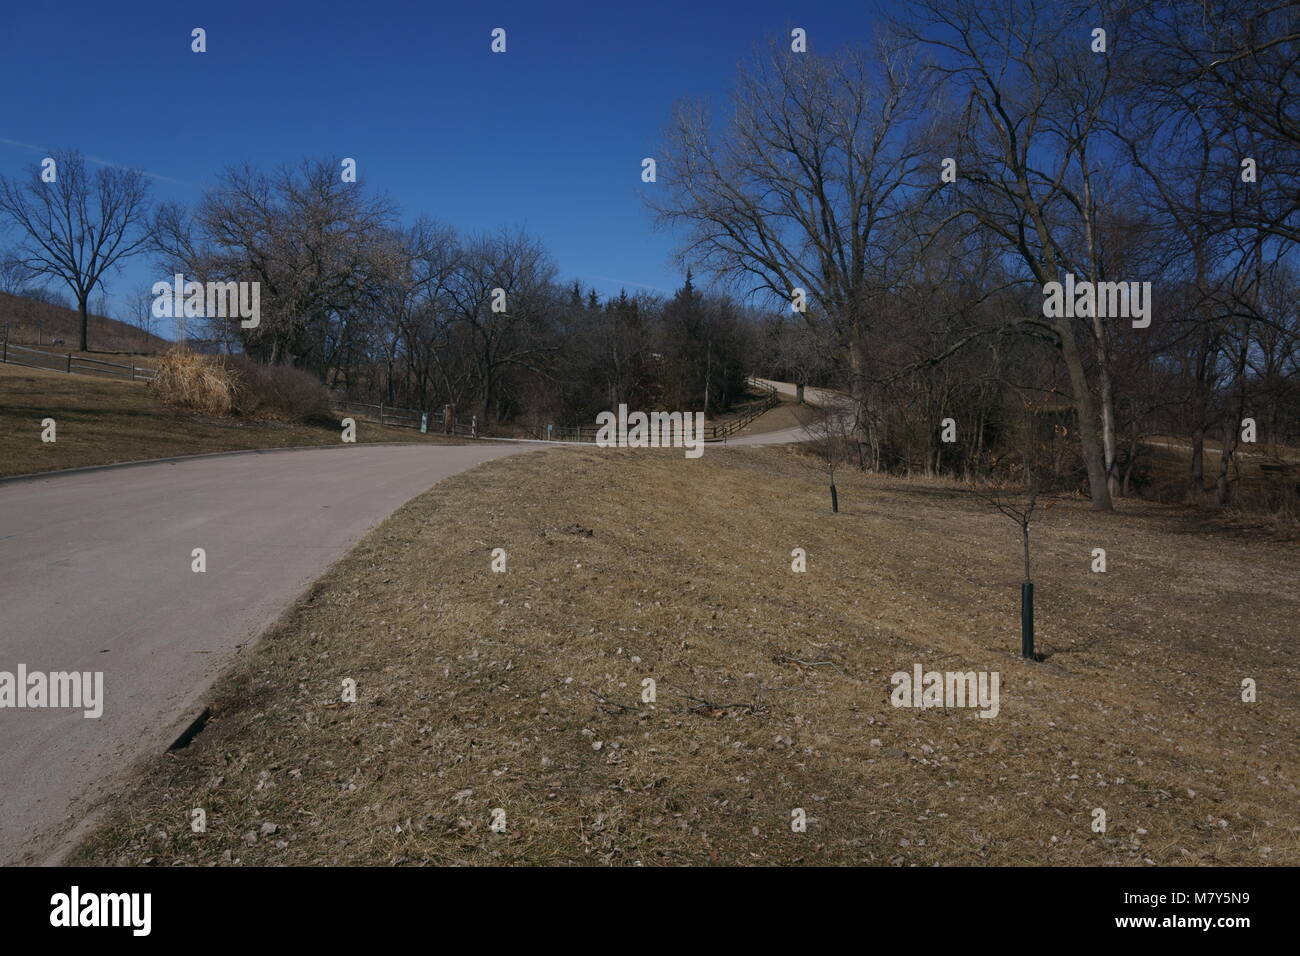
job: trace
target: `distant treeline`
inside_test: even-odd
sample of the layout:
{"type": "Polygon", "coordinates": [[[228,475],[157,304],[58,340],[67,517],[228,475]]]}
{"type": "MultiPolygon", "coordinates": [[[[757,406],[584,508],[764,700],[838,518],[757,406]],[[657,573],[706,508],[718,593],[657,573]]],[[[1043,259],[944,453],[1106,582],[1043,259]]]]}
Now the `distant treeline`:
{"type": "Polygon", "coordinates": [[[219,349],[239,350],[270,364],[289,364],[315,372],[331,387],[348,396],[429,410],[449,404],[492,423],[531,422],[582,423],[623,401],[634,407],[724,411],[742,395],[754,358],[756,314],[724,296],[703,294],[688,277],[674,297],[622,294],[601,301],[593,290],[557,281],[557,267],[539,239],[517,231],[467,237],[426,219],[401,229],[394,206],[341,179],[336,164],[321,160],[267,173],[247,167],[228,171],[193,211],[164,205],[155,220],[155,243],[166,269],[196,280],[237,279],[261,282],[262,320],[254,330],[223,320],[210,322],[205,335],[219,349]]]}

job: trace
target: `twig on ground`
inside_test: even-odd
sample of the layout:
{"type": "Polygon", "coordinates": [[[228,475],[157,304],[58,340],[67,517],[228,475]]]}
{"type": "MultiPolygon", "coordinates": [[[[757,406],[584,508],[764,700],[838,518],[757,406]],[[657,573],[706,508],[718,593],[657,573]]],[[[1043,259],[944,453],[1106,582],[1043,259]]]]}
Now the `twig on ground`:
{"type": "Polygon", "coordinates": [[[638,713],[636,709],[605,698],[593,689],[588,688],[589,693],[603,704],[618,708],[623,711],[627,712],[638,713]]]}
{"type": "Polygon", "coordinates": [[[785,654],[779,653],[773,656],[773,660],[778,663],[792,663],[806,667],[829,666],[835,669],[839,674],[847,679],[853,679],[832,661],[806,661],[794,658],[785,654]]]}
{"type": "MultiPolygon", "coordinates": [[[[710,716],[720,716],[728,710],[744,709],[756,714],[760,712],[756,705],[747,703],[717,704],[706,699],[686,694],[680,694],[679,696],[687,700],[695,702],[701,706],[692,709],[699,711],[712,712],[710,716]]],[[[766,711],[766,706],[761,709],[766,711]]]]}

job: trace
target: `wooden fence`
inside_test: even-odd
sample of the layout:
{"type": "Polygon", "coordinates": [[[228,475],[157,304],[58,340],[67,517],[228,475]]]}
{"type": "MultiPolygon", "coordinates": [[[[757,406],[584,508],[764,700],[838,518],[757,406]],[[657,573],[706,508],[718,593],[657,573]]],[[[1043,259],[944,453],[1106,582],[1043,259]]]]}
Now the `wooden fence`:
{"type": "Polygon", "coordinates": [[[450,416],[445,412],[430,412],[390,405],[333,400],[331,404],[335,410],[346,415],[388,426],[413,428],[432,433],[459,435],[465,437],[479,437],[476,418],[467,420],[450,416]]]}
{"type": "Polygon", "coordinates": [[[6,333],[0,345],[0,362],[34,368],[68,373],[104,375],[137,381],[149,381],[155,373],[153,369],[132,364],[121,364],[71,353],[51,352],[11,343],[6,333]]]}
{"type": "MultiPolygon", "coordinates": [[[[475,438],[512,437],[485,434],[480,432],[476,418],[465,419],[453,416],[449,406],[440,411],[425,411],[388,405],[335,400],[332,406],[341,413],[384,425],[415,428],[428,432],[475,438]]],[[[764,393],[762,398],[747,404],[736,414],[723,421],[707,423],[703,440],[707,442],[724,441],[747,426],[762,414],[779,404],[779,396],[775,388],[752,378],[747,382],[764,393]]],[[[564,425],[546,424],[523,429],[525,440],[583,443],[593,444],[600,429],[595,425],[564,425]]]]}

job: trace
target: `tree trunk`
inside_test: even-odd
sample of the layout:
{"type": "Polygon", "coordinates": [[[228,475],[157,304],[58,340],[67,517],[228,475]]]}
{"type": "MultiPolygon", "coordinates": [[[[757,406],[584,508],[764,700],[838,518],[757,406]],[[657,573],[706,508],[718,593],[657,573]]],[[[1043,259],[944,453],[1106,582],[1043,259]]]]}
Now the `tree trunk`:
{"type": "Polygon", "coordinates": [[[1107,479],[1107,470],[1097,432],[1097,419],[1090,390],[1076,340],[1068,317],[1054,320],[1054,326],[1060,339],[1062,352],[1070,378],[1074,399],[1082,452],[1089,479],[1089,488],[1093,509],[1101,511],[1113,511],[1113,506],[1107,479]]]}
{"type": "Polygon", "coordinates": [[[868,417],[864,425],[867,431],[872,451],[872,472],[877,474],[880,470],[881,452],[879,435],[873,419],[868,417]]]}
{"type": "Polygon", "coordinates": [[[704,410],[707,417],[710,411],[711,360],[711,338],[707,341],[706,348],[707,358],[704,385],[704,410]]]}
{"type": "Polygon", "coordinates": [[[1029,522],[1022,520],[1023,557],[1024,559],[1024,582],[1028,584],[1031,580],[1029,532],[1029,522]]]}
{"type": "Polygon", "coordinates": [[[1113,386],[1109,366],[1109,358],[1102,355],[1103,345],[1099,344],[1099,386],[1101,409],[1102,438],[1104,458],[1109,494],[1116,497],[1119,493],[1119,485],[1117,461],[1117,444],[1113,395],[1113,386]]]}
{"type": "Polygon", "coordinates": [[[1223,445],[1221,450],[1219,472],[1216,481],[1216,503],[1221,507],[1230,503],[1231,491],[1228,475],[1235,446],[1237,434],[1237,425],[1230,420],[1225,427],[1223,445]]]}
{"type": "Polygon", "coordinates": [[[850,394],[854,405],[855,431],[857,440],[866,440],[867,394],[867,351],[863,340],[865,335],[862,319],[855,318],[851,321],[849,334],[850,382],[850,394]]]}
{"type": "Polygon", "coordinates": [[[88,293],[78,296],[78,307],[80,319],[80,343],[79,347],[82,352],[88,351],[88,293]]]}
{"type": "MultiPolygon", "coordinates": [[[[1092,309],[1091,320],[1099,373],[1098,380],[1104,462],[1109,496],[1119,495],[1117,467],[1117,437],[1115,431],[1114,392],[1112,380],[1110,339],[1098,306],[1092,309]]],[[[1089,256],[1089,280],[1098,281],[1103,277],[1094,224],[1095,214],[1091,186],[1091,176],[1083,143],[1081,142],[1078,155],[1083,178],[1084,216],[1085,237],[1089,256]]]]}
{"type": "Polygon", "coordinates": [[[1204,425],[1198,422],[1193,431],[1192,440],[1192,452],[1189,481],[1189,496],[1191,503],[1198,504],[1202,501],[1204,492],[1204,448],[1205,430],[1204,425]]]}
{"type": "Polygon", "coordinates": [[[1216,503],[1221,507],[1230,503],[1231,491],[1228,475],[1245,409],[1246,394],[1246,385],[1245,378],[1249,348],[1249,339],[1247,334],[1243,331],[1235,362],[1234,386],[1235,400],[1232,416],[1225,423],[1224,439],[1221,451],[1219,473],[1216,483],[1216,503]]]}

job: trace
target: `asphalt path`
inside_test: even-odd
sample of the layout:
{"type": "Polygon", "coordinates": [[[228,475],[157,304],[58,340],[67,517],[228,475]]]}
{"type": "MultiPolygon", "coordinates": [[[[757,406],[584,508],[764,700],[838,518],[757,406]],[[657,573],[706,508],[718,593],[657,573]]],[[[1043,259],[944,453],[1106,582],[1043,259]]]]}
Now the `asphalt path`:
{"type": "Polygon", "coordinates": [[[111,793],[120,775],[141,757],[165,750],[196,716],[203,696],[216,677],[328,567],[393,510],[442,479],[491,459],[532,450],[536,445],[368,445],[208,456],[0,483],[0,703],[6,671],[16,682],[20,665],[33,672],[102,673],[102,717],[85,717],[82,709],[0,706],[0,863],[49,862],[111,793]],[[206,571],[193,571],[195,548],[205,551],[206,571]]]}

